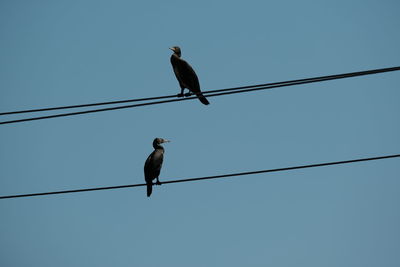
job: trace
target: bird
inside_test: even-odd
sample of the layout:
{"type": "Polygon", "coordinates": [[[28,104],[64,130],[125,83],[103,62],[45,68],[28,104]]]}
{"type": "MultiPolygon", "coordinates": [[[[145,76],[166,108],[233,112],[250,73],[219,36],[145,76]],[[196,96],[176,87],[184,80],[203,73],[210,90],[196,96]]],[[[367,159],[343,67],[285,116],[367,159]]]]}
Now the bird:
{"type": "Polygon", "coordinates": [[[184,96],[183,92],[185,88],[186,88],[197,96],[200,101],[205,105],[209,105],[209,101],[205,98],[201,92],[198,78],[195,72],[191,66],[187,62],[181,58],[181,50],[179,46],[174,46],[170,48],[174,53],[172,54],[170,59],[172,64],[173,70],[181,88],[181,93],[177,96],[184,96]]]}
{"type": "Polygon", "coordinates": [[[159,180],[159,176],[161,169],[163,161],[164,150],[163,146],[160,145],[163,143],[169,142],[171,141],[161,138],[155,138],[153,142],[153,145],[154,151],[150,154],[145,162],[144,169],[144,174],[147,187],[147,197],[150,197],[152,190],[153,180],[156,179],[156,183],[157,185],[161,185],[160,181],[159,180]]]}

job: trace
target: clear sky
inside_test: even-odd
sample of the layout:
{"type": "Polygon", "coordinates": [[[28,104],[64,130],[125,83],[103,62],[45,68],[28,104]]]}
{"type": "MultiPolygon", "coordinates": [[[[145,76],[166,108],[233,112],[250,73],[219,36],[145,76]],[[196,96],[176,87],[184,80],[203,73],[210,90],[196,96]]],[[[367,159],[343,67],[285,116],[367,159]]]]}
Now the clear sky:
{"type": "MultiPolygon", "coordinates": [[[[180,92],[169,61],[171,45],[180,45],[184,57],[197,72],[203,90],[207,90],[396,66],[400,66],[400,2],[395,0],[377,1],[207,1],[8,1],[0,1],[0,111],[86,103],[173,94],[180,92]]],[[[0,266],[14,267],[121,266],[275,266],[328,266],[400,266],[400,159],[389,159],[380,161],[188,183],[162,185],[154,188],[152,197],[147,199],[144,187],[28,198],[0,200],[0,266]]],[[[209,98],[210,106],[204,106],[198,100],[0,126],[0,195],[16,194],[142,183],[144,161],[152,149],[151,142],[156,137],[167,138],[164,164],[160,177],[160,181],[400,153],[400,89],[400,72],[389,73],[236,95],[209,98]]],[[[22,116],[8,116],[0,119],[16,119],[22,116]]]]}

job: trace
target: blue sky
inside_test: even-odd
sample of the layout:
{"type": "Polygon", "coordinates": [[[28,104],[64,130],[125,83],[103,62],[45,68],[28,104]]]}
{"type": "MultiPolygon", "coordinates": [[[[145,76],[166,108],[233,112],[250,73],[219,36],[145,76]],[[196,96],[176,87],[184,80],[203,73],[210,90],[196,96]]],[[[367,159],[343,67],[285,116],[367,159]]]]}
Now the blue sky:
{"type": "MultiPolygon", "coordinates": [[[[206,1],[57,1],[1,1],[0,9],[0,111],[105,101],[179,93],[179,88],[169,61],[171,45],[180,45],[184,57],[197,72],[203,90],[207,90],[396,66],[400,66],[399,1],[206,1]]],[[[145,188],[137,188],[4,200],[0,200],[0,265],[9,267],[32,266],[332,266],[400,266],[400,222],[400,166],[398,158],[373,162],[208,181],[165,185],[155,188],[151,198],[146,197],[145,188]]],[[[144,161],[152,149],[151,142],[156,136],[169,139],[160,181],[399,153],[400,72],[389,73],[236,95],[210,98],[210,106],[191,101],[0,126],[0,195],[63,190],[92,187],[142,183],[144,161]]]]}

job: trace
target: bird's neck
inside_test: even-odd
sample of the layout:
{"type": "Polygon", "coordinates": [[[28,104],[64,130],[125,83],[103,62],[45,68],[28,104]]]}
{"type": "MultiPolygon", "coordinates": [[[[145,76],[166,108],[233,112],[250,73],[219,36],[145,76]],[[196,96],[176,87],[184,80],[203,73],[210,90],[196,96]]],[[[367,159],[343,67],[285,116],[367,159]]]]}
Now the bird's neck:
{"type": "Polygon", "coordinates": [[[163,145],[162,147],[160,144],[154,144],[153,146],[155,150],[159,150],[164,151],[163,145]]]}
{"type": "Polygon", "coordinates": [[[171,55],[173,56],[172,57],[180,58],[181,56],[181,54],[179,53],[175,53],[171,55]]]}

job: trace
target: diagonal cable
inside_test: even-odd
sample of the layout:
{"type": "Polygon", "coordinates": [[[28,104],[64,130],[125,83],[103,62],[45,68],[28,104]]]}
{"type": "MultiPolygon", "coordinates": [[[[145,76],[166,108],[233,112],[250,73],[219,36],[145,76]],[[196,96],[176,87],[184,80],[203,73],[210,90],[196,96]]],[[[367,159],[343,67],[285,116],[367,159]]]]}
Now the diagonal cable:
{"type": "MultiPolygon", "coordinates": [[[[312,164],[295,166],[272,169],[253,171],[234,173],[202,177],[190,178],[184,179],[172,180],[161,182],[163,184],[179,183],[196,181],[205,180],[218,179],[239,176],[252,175],[264,173],[280,172],[285,171],[319,167],[338,165],[378,160],[394,158],[400,157],[400,154],[392,154],[383,156],[363,158],[349,160],[330,162],[312,164]]],[[[116,186],[102,187],[92,188],[78,189],[58,191],[38,193],[22,194],[16,195],[0,196],[0,199],[18,198],[25,197],[42,196],[49,195],[62,194],[84,192],[106,190],[146,186],[144,182],[139,184],[123,185],[116,186]]]]}
{"type": "MultiPolygon", "coordinates": [[[[211,97],[218,96],[241,93],[257,91],[290,86],[312,83],[347,78],[368,75],[400,70],[400,67],[392,67],[390,68],[386,68],[340,74],[293,80],[281,82],[261,84],[248,86],[230,88],[205,91],[202,93],[207,97],[211,97]]],[[[176,102],[195,99],[197,97],[189,96],[195,94],[191,93],[188,96],[190,97],[158,101],[135,104],[113,107],[82,111],[35,117],[0,122],[0,124],[7,124],[46,119],[61,117],[78,115],[92,113],[122,109],[138,107],[142,106],[155,105],[167,103],[176,102]]],[[[145,99],[155,99],[176,97],[178,95],[169,95],[165,96],[148,98],[126,100],[79,105],[73,106],[65,106],[69,108],[74,107],[79,107],[91,105],[100,105],[120,103],[142,101],[145,99]]],[[[51,108],[21,111],[15,111],[20,113],[27,112],[41,111],[55,109],[60,109],[63,107],[54,107],[56,108],[51,108]]],[[[1,115],[6,113],[0,113],[1,115]]],[[[9,114],[13,112],[8,112],[9,114]]]]}

